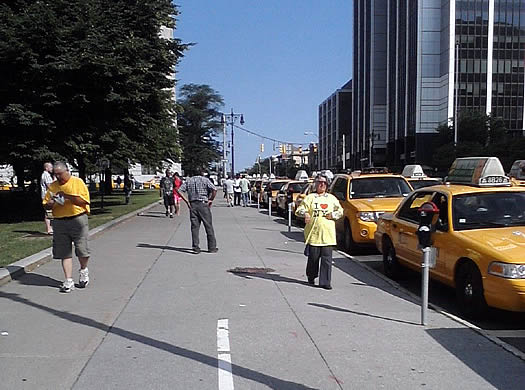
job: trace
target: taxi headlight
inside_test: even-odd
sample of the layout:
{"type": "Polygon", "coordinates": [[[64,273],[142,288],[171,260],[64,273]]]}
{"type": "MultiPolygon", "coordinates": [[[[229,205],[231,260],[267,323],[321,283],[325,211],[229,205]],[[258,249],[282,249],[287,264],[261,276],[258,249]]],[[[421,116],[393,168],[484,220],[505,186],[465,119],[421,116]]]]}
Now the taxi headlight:
{"type": "Polygon", "coordinates": [[[373,212],[369,212],[359,212],[358,215],[359,219],[366,222],[374,222],[376,219],[375,213],[373,212]]]}
{"type": "Polygon", "coordinates": [[[511,264],[500,262],[492,262],[488,268],[488,273],[495,276],[512,279],[525,279],[525,264],[511,264]]]}

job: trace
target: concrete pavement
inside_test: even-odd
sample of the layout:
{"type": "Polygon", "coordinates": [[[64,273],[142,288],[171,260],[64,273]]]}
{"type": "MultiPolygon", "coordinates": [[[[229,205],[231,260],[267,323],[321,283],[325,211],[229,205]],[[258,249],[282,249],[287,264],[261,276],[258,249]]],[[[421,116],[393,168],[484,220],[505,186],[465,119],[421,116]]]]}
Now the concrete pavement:
{"type": "MultiPolygon", "coordinates": [[[[213,210],[219,253],[192,255],[187,209],[180,218],[165,219],[162,206],[158,206],[92,239],[91,284],[84,290],[76,290],[69,294],[57,293],[62,274],[59,262],[52,262],[0,288],[0,331],[9,333],[0,337],[0,389],[7,389],[216,389],[230,389],[227,370],[218,371],[218,356],[231,358],[233,385],[236,389],[410,389],[414,388],[521,389],[525,383],[525,363],[470,329],[434,311],[429,312],[429,326],[419,326],[420,305],[410,296],[349,259],[334,252],[333,290],[328,291],[306,285],[302,233],[296,228],[289,234],[282,219],[269,217],[252,208],[228,208],[220,198],[213,210]],[[273,268],[271,273],[239,274],[227,272],[236,267],[273,268]]],[[[206,249],[206,239],[202,228],[201,248],[206,249]]]]}

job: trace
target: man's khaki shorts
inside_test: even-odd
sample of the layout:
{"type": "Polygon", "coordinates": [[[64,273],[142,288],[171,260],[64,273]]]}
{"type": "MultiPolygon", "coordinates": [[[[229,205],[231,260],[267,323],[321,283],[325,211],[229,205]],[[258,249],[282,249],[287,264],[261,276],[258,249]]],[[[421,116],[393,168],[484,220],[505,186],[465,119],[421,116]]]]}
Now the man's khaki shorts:
{"type": "Polygon", "coordinates": [[[69,218],[55,218],[53,221],[53,258],[57,259],[72,258],[72,242],[75,246],[75,253],[77,257],[89,257],[88,239],[89,231],[87,214],[83,214],[78,216],[69,218]]]}

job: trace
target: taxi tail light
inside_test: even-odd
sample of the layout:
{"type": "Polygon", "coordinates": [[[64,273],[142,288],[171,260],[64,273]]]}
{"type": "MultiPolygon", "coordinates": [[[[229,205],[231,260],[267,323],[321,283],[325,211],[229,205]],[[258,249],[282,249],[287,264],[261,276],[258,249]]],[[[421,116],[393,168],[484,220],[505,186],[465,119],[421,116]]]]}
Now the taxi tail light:
{"type": "Polygon", "coordinates": [[[492,275],[510,279],[525,279],[525,264],[511,264],[500,262],[492,262],[488,268],[488,273],[492,275]]]}

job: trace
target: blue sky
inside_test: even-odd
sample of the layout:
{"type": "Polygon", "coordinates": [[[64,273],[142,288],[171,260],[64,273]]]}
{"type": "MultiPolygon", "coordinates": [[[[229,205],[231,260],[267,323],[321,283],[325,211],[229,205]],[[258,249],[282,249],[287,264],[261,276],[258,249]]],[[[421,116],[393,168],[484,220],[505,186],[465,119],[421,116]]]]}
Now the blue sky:
{"type": "MultiPolygon", "coordinates": [[[[317,133],[318,105],[352,77],[352,25],[353,1],[349,0],[267,0],[263,1],[237,0],[226,1],[216,0],[177,0],[180,13],[174,35],[183,41],[197,43],[185,55],[177,70],[178,85],[189,84],[208,84],[224,97],[224,112],[234,111],[244,114],[245,128],[275,139],[291,142],[305,142],[316,141],[316,137],[303,135],[306,130],[317,133]]],[[[251,167],[260,153],[260,138],[235,129],[235,171],[251,167]]],[[[261,157],[277,154],[271,141],[264,141],[265,147],[261,157]]]]}

